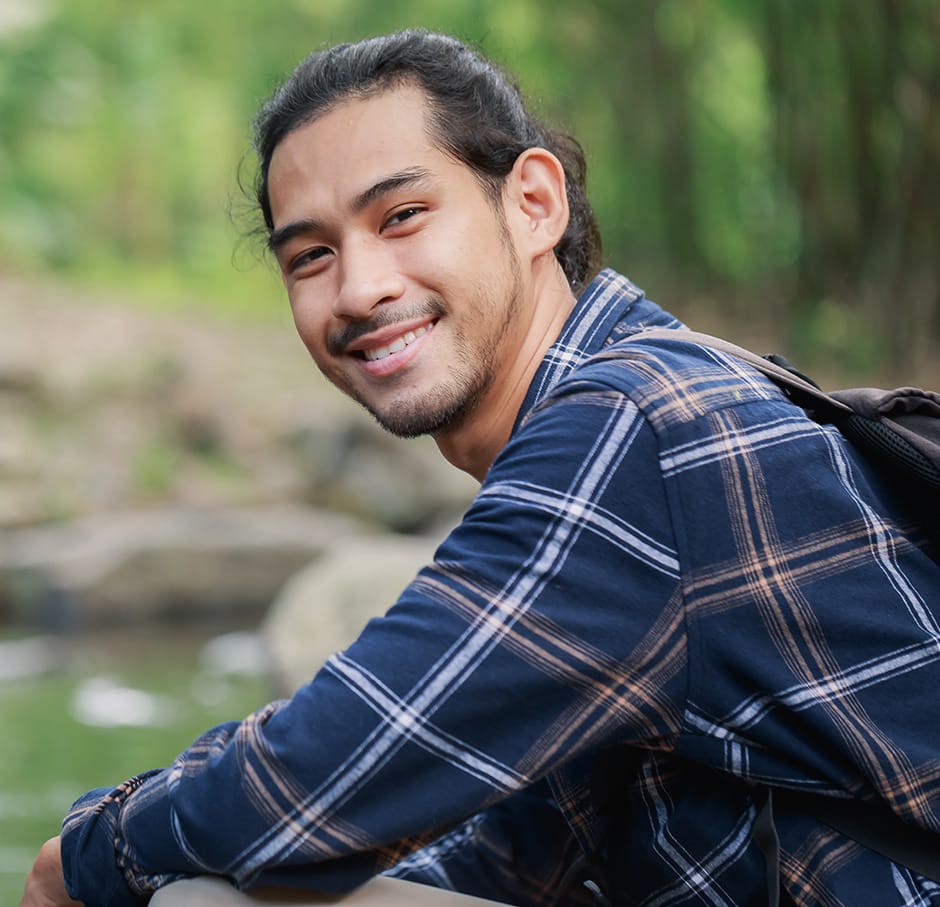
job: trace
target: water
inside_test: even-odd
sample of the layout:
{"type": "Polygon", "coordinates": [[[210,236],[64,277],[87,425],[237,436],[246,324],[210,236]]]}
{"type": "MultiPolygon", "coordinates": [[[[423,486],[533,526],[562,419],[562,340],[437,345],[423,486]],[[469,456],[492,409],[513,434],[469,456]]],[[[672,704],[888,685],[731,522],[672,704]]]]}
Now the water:
{"type": "Polygon", "coordinates": [[[63,813],[78,795],[91,788],[114,785],[142,770],[167,764],[203,730],[225,720],[241,718],[275,695],[263,673],[250,636],[231,637],[206,649],[207,634],[157,632],[148,628],[137,633],[71,640],[52,664],[35,662],[42,672],[0,682],[0,725],[5,731],[0,754],[0,904],[18,904],[26,875],[42,842],[58,832],[63,813]]]}

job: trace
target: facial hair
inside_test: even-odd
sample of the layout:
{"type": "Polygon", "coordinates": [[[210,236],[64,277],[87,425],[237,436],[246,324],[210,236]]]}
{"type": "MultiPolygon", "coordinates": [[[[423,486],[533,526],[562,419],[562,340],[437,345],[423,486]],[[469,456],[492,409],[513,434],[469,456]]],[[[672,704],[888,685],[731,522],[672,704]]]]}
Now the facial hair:
{"type": "MultiPolygon", "coordinates": [[[[521,310],[522,282],[519,261],[510,251],[507,257],[510,271],[508,285],[504,285],[505,297],[501,300],[492,286],[479,285],[464,302],[475,311],[474,324],[490,324],[489,329],[472,340],[458,322],[454,328],[453,349],[454,361],[447,375],[442,375],[440,382],[423,395],[397,400],[381,409],[374,405],[352,385],[344,382],[340,388],[365,408],[383,429],[401,438],[413,438],[422,435],[435,435],[461,427],[472,415],[493,385],[502,367],[500,357],[505,338],[521,310]]],[[[433,296],[418,306],[376,314],[366,321],[348,324],[328,341],[329,350],[336,355],[355,339],[385,326],[429,315],[440,321],[448,319],[448,306],[440,296],[433,296]]]]}

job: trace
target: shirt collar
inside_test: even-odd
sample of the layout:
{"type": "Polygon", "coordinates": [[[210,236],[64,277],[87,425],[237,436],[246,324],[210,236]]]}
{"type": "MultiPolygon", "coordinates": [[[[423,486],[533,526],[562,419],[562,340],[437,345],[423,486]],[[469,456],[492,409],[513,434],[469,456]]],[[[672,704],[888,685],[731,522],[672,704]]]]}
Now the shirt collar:
{"type": "Polygon", "coordinates": [[[591,282],[579,297],[558,338],[548,350],[533,379],[516,419],[516,428],[530,410],[551,391],[554,386],[575,368],[607,345],[624,336],[650,326],[681,327],[680,322],[647,298],[642,290],[637,287],[626,277],[611,269],[603,269],[591,282]]]}

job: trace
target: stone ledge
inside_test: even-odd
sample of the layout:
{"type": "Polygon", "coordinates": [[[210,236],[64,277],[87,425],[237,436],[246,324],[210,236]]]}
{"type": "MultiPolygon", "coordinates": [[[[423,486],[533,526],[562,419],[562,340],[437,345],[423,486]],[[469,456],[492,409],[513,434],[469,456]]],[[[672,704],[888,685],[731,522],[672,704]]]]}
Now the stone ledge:
{"type": "Polygon", "coordinates": [[[247,894],[238,891],[221,879],[202,877],[174,883],[158,891],[151,901],[151,907],[258,907],[262,905],[287,903],[307,907],[328,904],[341,904],[350,907],[476,907],[495,907],[495,902],[387,877],[377,877],[356,890],[346,895],[314,895],[298,892],[269,890],[265,893],[247,894]]]}

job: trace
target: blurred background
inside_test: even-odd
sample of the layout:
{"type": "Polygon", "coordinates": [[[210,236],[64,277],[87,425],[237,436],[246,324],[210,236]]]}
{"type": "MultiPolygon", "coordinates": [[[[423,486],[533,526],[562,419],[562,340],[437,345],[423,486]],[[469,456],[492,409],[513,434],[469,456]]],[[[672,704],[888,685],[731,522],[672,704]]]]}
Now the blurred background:
{"type": "Polygon", "coordinates": [[[251,183],[250,121],[258,106],[302,57],[318,46],[413,25],[453,32],[514,71],[537,113],[581,139],[608,262],[689,323],[765,350],[782,351],[828,386],[867,383],[940,385],[940,7],[932,0],[761,0],[388,0],[211,1],[3,0],[0,4],[0,719],[9,730],[0,751],[0,903],[15,903],[33,855],[75,795],[166,761],[210,723],[240,716],[300,681],[371,607],[384,606],[468,501],[473,486],[442,464],[431,444],[392,442],[323,384],[294,336],[276,273],[249,237],[255,215],[238,185],[251,183]],[[388,587],[357,588],[348,575],[385,545],[388,587]],[[297,615],[272,619],[284,599],[335,612],[301,634],[297,615]],[[285,639],[316,639],[301,652],[284,652],[285,639]],[[312,587],[284,586],[301,571],[312,587]]]}

